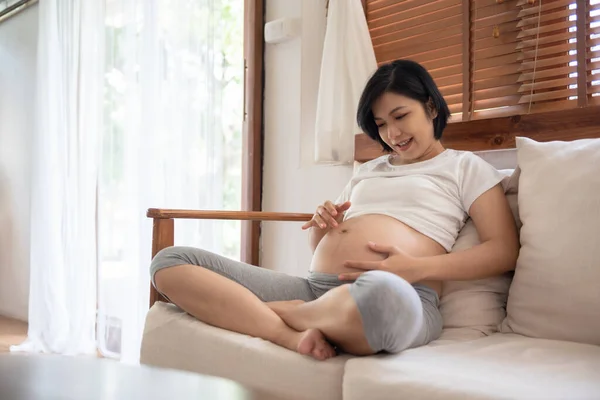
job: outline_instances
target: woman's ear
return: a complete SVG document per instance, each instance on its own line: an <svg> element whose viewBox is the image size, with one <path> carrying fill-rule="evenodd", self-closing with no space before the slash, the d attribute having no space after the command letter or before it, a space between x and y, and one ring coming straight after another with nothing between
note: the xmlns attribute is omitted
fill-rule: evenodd
<svg viewBox="0 0 600 400"><path fill-rule="evenodd" d="M432 120L436 118L438 115L438 111L434 104L432 99L430 97L427 103L427 111L429 116Z"/></svg>

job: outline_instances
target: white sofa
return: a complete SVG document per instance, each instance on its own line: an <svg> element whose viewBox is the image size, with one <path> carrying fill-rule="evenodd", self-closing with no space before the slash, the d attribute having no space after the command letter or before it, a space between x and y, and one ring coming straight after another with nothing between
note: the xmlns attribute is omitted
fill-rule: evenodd
<svg viewBox="0 0 600 400"><path fill-rule="evenodd" d="M381 399L549 399L587 400L600 399L600 140L542 143L519 138L516 151L487 153L481 155L498 168L506 171L505 189L521 234L521 251L515 274L471 282L447 282L441 300L444 328L441 338L425 346L394 355L384 354L367 357L339 356L324 362L315 361L262 340L208 326L188 315L172 304L158 302L148 312L142 343L141 363L225 377L268 392L282 399L342 399L346 400ZM453 251L461 251L478 243L477 233L470 220L461 232Z"/></svg>

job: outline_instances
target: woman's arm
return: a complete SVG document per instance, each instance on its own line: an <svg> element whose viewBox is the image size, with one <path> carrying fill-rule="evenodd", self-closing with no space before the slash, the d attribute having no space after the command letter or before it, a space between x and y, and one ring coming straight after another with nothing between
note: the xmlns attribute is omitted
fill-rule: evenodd
<svg viewBox="0 0 600 400"><path fill-rule="evenodd" d="M422 280L471 280L480 279L501 274L510 270L514 270L519 250L519 243L517 229L514 219L500 183L483 194L473 202L469 212L477 230L481 244L463 251L436 256L414 259L415 265L423 274Z"/></svg>

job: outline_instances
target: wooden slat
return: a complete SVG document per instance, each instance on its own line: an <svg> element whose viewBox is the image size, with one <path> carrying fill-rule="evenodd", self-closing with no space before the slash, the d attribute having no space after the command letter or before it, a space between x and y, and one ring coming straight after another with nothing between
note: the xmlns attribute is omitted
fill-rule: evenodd
<svg viewBox="0 0 600 400"><path fill-rule="evenodd" d="M430 35L434 31L443 27L450 27L458 25L462 25L462 16L458 13L457 15L451 16L440 21L436 21L429 23L416 25L406 29L398 29L384 35L375 36L371 35L372 42L374 47L387 43L403 39L419 37L419 35L426 34Z"/></svg>
<svg viewBox="0 0 600 400"><path fill-rule="evenodd" d="M455 75L444 76L437 79L434 77L435 82L438 87L444 87L463 84L462 83L462 75L459 74Z"/></svg>
<svg viewBox="0 0 600 400"><path fill-rule="evenodd" d="M527 1L528 0L520 0L517 7L528 6L530 6L522 9L519 14L519 18L525 18L532 15L537 15L539 12L539 7L540 1L536 0L536 4L531 7ZM564 0L552 1L544 0L541 7L542 13L559 8L567 7L575 0Z"/></svg>
<svg viewBox="0 0 600 400"><path fill-rule="evenodd" d="M535 48L536 45L541 46L553 43L567 41L575 37L575 33L567 31L559 34L555 34L548 36L540 37L539 39L535 38L525 40L521 40L517 46L517 49L522 49Z"/></svg>
<svg viewBox="0 0 600 400"><path fill-rule="evenodd" d="M568 53L570 51L577 49L577 43L566 43L561 45L555 46L541 47L536 50L532 50L524 51L518 56L520 60L528 59L536 57L543 57L551 55ZM573 59L575 60L575 55L573 55Z"/></svg>
<svg viewBox="0 0 600 400"><path fill-rule="evenodd" d="M476 25L477 29L484 28L490 28L496 25L509 24L516 27L516 23L515 22L518 16L518 10L512 10L508 12L492 14L492 16L487 18L481 18L478 11Z"/></svg>
<svg viewBox="0 0 600 400"><path fill-rule="evenodd" d="M452 56L452 55L461 54L462 43L459 45L451 46L441 49L434 51L419 54L407 55L406 57L411 57L415 61L422 64L428 61L435 60L439 58L444 58ZM391 61L399 58L399 55L392 53L378 55L377 58L378 63Z"/></svg>
<svg viewBox="0 0 600 400"><path fill-rule="evenodd" d="M422 64L432 75L438 73L444 75L448 75L455 74L455 68L462 65L462 55L460 51L458 54L454 54L448 57L440 58L436 58L432 60L428 61L422 62ZM453 71L446 74L446 70Z"/></svg>
<svg viewBox="0 0 600 400"><path fill-rule="evenodd" d="M367 0L367 15L368 19L374 19L379 18L383 15L389 13L400 12L423 6L428 4L431 0L410 0L406 1L390 0Z"/></svg>
<svg viewBox="0 0 600 400"><path fill-rule="evenodd" d="M514 43L503 45L499 45L482 50L474 50L474 58L476 61L506 55L515 53L515 47L516 47Z"/></svg>
<svg viewBox="0 0 600 400"><path fill-rule="evenodd" d="M446 101L449 105L452 104L460 104L462 100L462 94L460 95L458 95L454 94L456 95L452 95L444 96L444 97Z"/></svg>
<svg viewBox="0 0 600 400"><path fill-rule="evenodd" d="M553 100L560 99L566 99L572 96L577 96L577 89L565 89L561 90L539 93L535 93L532 95L523 95L519 100L519 104L523 104L528 103L531 101L536 102Z"/></svg>
<svg viewBox="0 0 600 400"><path fill-rule="evenodd" d="M566 66L564 67L554 68L543 70L537 70L535 73L535 79L544 79L552 77L561 76L567 76L572 73L576 72L576 66ZM534 73L532 72L522 73L518 78L517 81L522 83L523 82L529 81L534 79Z"/></svg>
<svg viewBox="0 0 600 400"><path fill-rule="evenodd" d="M568 19L569 16L573 14L575 10L571 10L567 8L563 9L557 9L552 12L541 15L539 19L537 13L529 17L521 18L517 25L519 27L523 27L531 25L536 26L538 25L538 20L541 24L558 19Z"/></svg>
<svg viewBox="0 0 600 400"><path fill-rule="evenodd" d="M471 35L473 40L477 41L485 39L493 38L493 27L487 27L479 28L476 24L471 27ZM511 22L500 24L498 27L502 37L502 35L517 33L517 35L522 31L516 27L516 21L511 21Z"/></svg>
<svg viewBox="0 0 600 400"><path fill-rule="evenodd" d="M461 83L457 85L453 85L449 86L439 87L444 97L450 96L458 94L462 94L462 81Z"/></svg>
<svg viewBox="0 0 600 400"><path fill-rule="evenodd" d="M532 70L535 68L541 68L559 66L564 66L565 64L569 65L569 62L573 61L573 56L569 55L565 55L563 56L539 60L535 63L532 61L525 61L520 65L519 71L527 71Z"/></svg>
<svg viewBox="0 0 600 400"><path fill-rule="evenodd" d="M264 221L307 221L312 218L312 214L300 213L286 213L258 211L233 211L211 210L188 210L166 209L150 209L146 212L148 217L158 219L200 219L223 220L241 220Z"/></svg>
<svg viewBox="0 0 600 400"><path fill-rule="evenodd" d="M503 9L495 9L494 7L490 7L483 9L477 10L477 24L481 27L487 27L501 24L514 21L518 18L519 10L514 7L515 6L508 1L500 5ZM473 7L471 7L471 12L473 16L474 11Z"/></svg>
<svg viewBox="0 0 600 400"><path fill-rule="evenodd" d="M477 151L507 149L515 147L515 136L528 137L541 142L557 140L573 140L600 137L600 106L585 107L559 111L490 119L458 122L449 124L443 134L442 141L445 147L460 150ZM384 154L380 145L364 134L355 135L355 160L361 162L369 161Z"/></svg>
<svg viewBox="0 0 600 400"><path fill-rule="evenodd" d="M575 26L575 21L565 21L549 25L543 25L539 27L535 27L524 29L519 33L518 37L521 39L529 38L530 37L534 37L538 35L547 34L551 32L559 31L563 31Z"/></svg>
<svg viewBox="0 0 600 400"><path fill-rule="evenodd" d="M480 90L488 89L500 86L504 86L515 85L520 86L518 79L520 75L516 73L508 75L503 75L496 77L493 79L483 79L485 80L474 81L473 90L476 92Z"/></svg>
<svg viewBox="0 0 600 400"><path fill-rule="evenodd" d="M425 1L424 5L418 6L401 3L412 3L410 2L401 2L395 7L390 7L379 12L369 12L368 17L368 22L369 28L374 30L388 25L400 22L405 22L417 18L424 18L422 22L429 22L429 18L434 15L442 15L444 11L457 6L460 8L462 0L442 0L438 1Z"/></svg>
<svg viewBox="0 0 600 400"><path fill-rule="evenodd" d="M517 95L511 95L503 97L494 97L489 99L475 100L474 103L474 108L476 111L506 106L510 106L519 104L520 97Z"/></svg>
<svg viewBox="0 0 600 400"><path fill-rule="evenodd" d="M480 60L476 62L475 68L479 69L483 69L490 68L500 65L507 65L519 62L519 54L515 52L515 53L505 55L486 59Z"/></svg>
<svg viewBox="0 0 600 400"><path fill-rule="evenodd" d="M537 81L533 83L528 83L520 85L519 93L527 93L533 90L547 89L562 88L567 87L571 85L577 84L577 77L562 77L564 78L549 80L541 81Z"/></svg>
<svg viewBox="0 0 600 400"><path fill-rule="evenodd" d="M440 32L440 36L428 36L422 37L418 40L414 41L400 41L389 43L375 47L374 49L376 54L381 54L383 58L388 54L393 53L400 57L405 57L405 55L410 55L423 53L438 50L449 46L462 44L461 26L457 26Z"/></svg>
<svg viewBox="0 0 600 400"><path fill-rule="evenodd" d="M419 17L404 20L399 18L398 16L389 17L384 25L374 26L374 24L369 21L369 28L372 39L381 36L400 31L404 31L428 23L440 22L440 21L454 16L461 15L461 6L454 6L444 10L429 14L425 14Z"/></svg>
<svg viewBox="0 0 600 400"><path fill-rule="evenodd" d="M512 62L514 63L496 65L492 67L485 69L479 69L474 72L473 77L473 81L476 82L483 80L495 78L516 74L520 72L521 64L517 62Z"/></svg>
<svg viewBox="0 0 600 400"><path fill-rule="evenodd" d="M514 46L513 50L518 47L520 41L517 37L519 31L517 30L510 32L502 32L500 36L496 38L491 35L479 40L474 41L473 48L474 46L474 51L478 51L483 50L497 46L510 44Z"/></svg>

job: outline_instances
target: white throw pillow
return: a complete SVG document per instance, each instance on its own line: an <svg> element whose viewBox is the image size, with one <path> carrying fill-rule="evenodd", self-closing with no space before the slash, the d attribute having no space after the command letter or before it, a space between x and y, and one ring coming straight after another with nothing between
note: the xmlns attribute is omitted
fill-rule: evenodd
<svg viewBox="0 0 600 400"><path fill-rule="evenodd" d="M444 322L444 329L457 328L470 328L488 334L496 332L506 315L506 301L511 280L512 272L504 275L473 281L448 281L444 283L440 303L440 309ZM517 205L517 194L519 174L519 169L515 170L502 170L507 176L502 183L510 206L518 226L520 227ZM463 251L481 243L473 221L469 219L459 233L451 252Z"/></svg>
<svg viewBox="0 0 600 400"><path fill-rule="evenodd" d="M507 307L507 316L501 327L501 332L513 332L532 337L572 341L600 345L600 139L590 139L567 142L558 141L541 143L525 138L517 138L518 165L521 171L518 193L519 213L523 225L520 233L521 247L516 269L509 293Z"/></svg>

